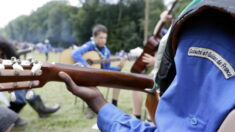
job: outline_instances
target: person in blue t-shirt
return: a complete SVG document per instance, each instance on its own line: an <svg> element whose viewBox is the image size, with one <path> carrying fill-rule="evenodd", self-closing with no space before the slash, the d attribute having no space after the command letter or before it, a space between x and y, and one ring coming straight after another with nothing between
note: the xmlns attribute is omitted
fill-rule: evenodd
<svg viewBox="0 0 235 132"><path fill-rule="evenodd" d="M46 39L45 42L44 49L43 47L46 58L46 61L48 61L49 57L50 49L51 51L52 47L49 41L49 40Z"/></svg>
<svg viewBox="0 0 235 132"><path fill-rule="evenodd" d="M177 48L174 57L176 73L175 77L166 91L162 96L158 105L155 118L157 125L153 126L145 122L143 122L126 114L105 100L99 90L94 87L89 88L77 86L69 76L65 72L60 72L59 76L66 82L68 90L77 96L81 97L98 115L98 119L97 121L99 129L103 132L143 132L141 131L150 132L190 132L214 132L218 130L221 124L229 112L234 109L235 99L234 93L235 79L235 43L235 29L235 20L234 15L225 13L220 10L211 9L203 10L194 16L188 17L187 21L182 21L183 23L177 33L177 40L175 43ZM204 8L209 6L203 6Z"/></svg>
<svg viewBox="0 0 235 132"><path fill-rule="evenodd" d="M86 67L89 67L89 65L87 61L83 58L83 54L84 54L90 51L95 51L99 54L100 58L105 59L109 59L111 54L109 49L108 49L106 45L108 34L107 35L108 31L107 28L103 25L99 25L101 24L94 26L92 30L92 39L76 49L72 52L72 57L76 63L79 63ZM125 58L121 58L119 65L115 67L111 67L110 62L108 62L102 63L101 68L106 70L119 71L123 68L125 62ZM117 106L117 102L120 91L119 89L113 89L113 92L112 103ZM86 116L89 120L90 119L94 117L94 113L88 108L86 112Z"/></svg>

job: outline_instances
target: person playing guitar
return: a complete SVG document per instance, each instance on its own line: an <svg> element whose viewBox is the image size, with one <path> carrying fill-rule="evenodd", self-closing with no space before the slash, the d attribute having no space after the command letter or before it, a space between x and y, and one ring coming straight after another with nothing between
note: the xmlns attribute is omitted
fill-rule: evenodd
<svg viewBox="0 0 235 132"><path fill-rule="evenodd" d="M72 52L72 57L75 62L75 63L79 63L83 66L86 67L90 67L88 63L84 58L83 55L88 52L94 51L98 53L101 59L109 59L110 57L110 50L106 47L106 43L108 35L108 31L106 27L103 25L99 25L101 24L94 26L92 30L92 40L91 40L87 42L83 45L79 47ZM121 58L120 61L119 65L115 67L111 67L110 64L110 62L105 62L101 64L101 69L116 71L121 71L121 70L123 67L125 62L125 58ZM117 101L120 91L119 89L114 89L113 92L112 103L117 106ZM88 107L88 109L86 113L86 117L90 119L93 118L94 114Z"/></svg>

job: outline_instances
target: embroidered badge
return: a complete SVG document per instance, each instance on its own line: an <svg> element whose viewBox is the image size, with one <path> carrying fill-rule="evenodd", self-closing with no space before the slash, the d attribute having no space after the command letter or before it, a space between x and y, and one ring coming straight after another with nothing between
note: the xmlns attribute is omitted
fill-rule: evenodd
<svg viewBox="0 0 235 132"><path fill-rule="evenodd" d="M190 47L188 51L188 55L191 56L193 56L205 58L209 59L212 63L216 65L216 67L218 67L223 74L226 79L228 79L234 76L235 76L235 72L234 69L230 63L219 54L216 52L212 50L207 48L195 47Z"/></svg>

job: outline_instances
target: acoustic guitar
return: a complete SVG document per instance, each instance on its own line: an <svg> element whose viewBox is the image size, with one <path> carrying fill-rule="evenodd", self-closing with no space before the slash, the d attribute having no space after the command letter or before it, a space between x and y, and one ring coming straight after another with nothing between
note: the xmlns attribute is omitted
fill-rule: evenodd
<svg viewBox="0 0 235 132"><path fill-rule="evenodd" d="M80 67L73 65L59 64L39 62L31 59L29 60L22 60L22 61L12 58L12 60L0 60L0 91L10 91L23 89L27 89L43 87L47 82L52 81L62 81L57 74L62 71L70 75L77 85L84 86L100 86L124 89L141 91L148 92L147 89L152 87L154 83L150 77L143 75L131 73L127 73L111 71L104 70L92 68L88 68Z"/></svg>
<svg viewBox="0 0 235 132"><path fill-rule="evenodd" d="M83 58L86 60L90 67L95 68L101 69L101 64L108 62L111 62L120 61L121 57L113 57L109 59L105 59L101 58L97 52L95 51L90 51L83 54ZM75 64L75 63L71 55L73 50L74 49L70 48L65 50L61 53L59 60L59 63L66 64ZM126 59L130 61L133 60L134 60L139 56L126 56Z"/></svg>

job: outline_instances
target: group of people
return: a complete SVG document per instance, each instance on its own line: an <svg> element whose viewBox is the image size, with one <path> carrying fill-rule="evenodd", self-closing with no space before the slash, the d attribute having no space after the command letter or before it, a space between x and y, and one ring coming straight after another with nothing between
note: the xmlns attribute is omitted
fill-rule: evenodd
<svg viewBox="0 0 235 132"><path fill-rule="evenodd" d="M70 92L84 100L92 111L98 114L97 121L99 129L103 132L127 132L132 131L136 132L143 131L153 131L157 132L161 131L168 132L212 132L220 130L220 126L230 111L234 109L235 99L234 93L235 79L235 72L234 68L235 64L235 53L233 49L235 49L234 39L235 31L235 0L229 0L223 1L219 0L193 0L174 23L162 40L156 53L155 66L154 70L156 74L154 79L156 84L155 86L159 86L161 97L157 107L155 119L156 125L152 125L147 122L144 122L123 112L115 106L117 104L113 95L113 103L109 103L95 86L89 88L77 85L66 72L60 72L58 75L65 83ZM107 34L106 26L98 25L93 28L93 40L89 41L82 46L76 49L72 54L73 59L77 62L82 63L84 67L89 67L86 61L82 58L82 54L88 51L96 51L101 58L110 58L110 52L106 46ZM120 71L124 65L125 59L123 58L118 66L112 68L109 63L102 63L102 69Z"/></svg>

